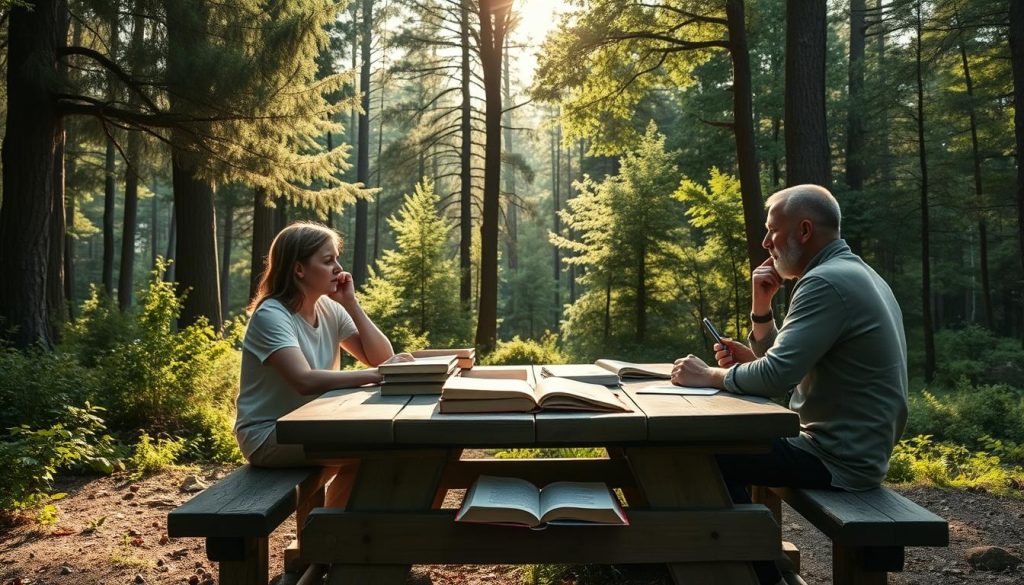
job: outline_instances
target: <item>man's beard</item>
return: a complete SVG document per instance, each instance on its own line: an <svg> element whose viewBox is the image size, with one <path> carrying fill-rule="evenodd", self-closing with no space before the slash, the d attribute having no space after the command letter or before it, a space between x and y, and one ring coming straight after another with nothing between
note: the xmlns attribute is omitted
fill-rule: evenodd
<svg viewBox="0 0 1024 585"><path fill-rule="evenodd" d="M798 271L802 251L796 236L788 236L785 249L776 247L777 257L774 264L776 272L784 279L791 279L799 276Z"/></svg>

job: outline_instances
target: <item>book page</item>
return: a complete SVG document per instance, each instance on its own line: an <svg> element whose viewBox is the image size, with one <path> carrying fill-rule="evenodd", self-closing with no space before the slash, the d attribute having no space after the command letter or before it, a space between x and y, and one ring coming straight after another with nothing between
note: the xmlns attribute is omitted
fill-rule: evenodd
<svg viewBox="0 0 1024 585"><path fill-rule="evenodd" d="M480 475L468 492L456 519L461 521L482 522L501 522L516 521L515 518L521 518L521 514L510 514L506 511L513 510L527 513L535 520L527 525L535 525L539 519L539 490L531 483L523 479Z"/></svg>
<svg viewBox="0 0 1024 585"><path fill-rule="evenodd" d="M564 519L613 524L625 524L624 519L620 512L618 503L606 485L600 482L555 482L544 487L540 494L540 514L542 522Z"/></svg>
<svg viewBox="0 0 1024 585"><path fill-rule="evenodd" d="M633 412L631 408L620 399L609 388L595 384L591 384L563 378L545 378L538 383L536 390L538 404L544 408L565 408L570 409L576 407L593 410L597 409L618 412Z"/></svg>
<svg viewBox="0 0 1024 585"><path fill-rule="evenodd" d="M511 398L520 397L535 401L534 389L524 380L513 379L452 376L443 384L442 396L447 400L470 399Z"/></svg>
<svg viewBox="0 0 1024 585"><path fill-rule="evenodd" d="M595 362L597 366L616 373L621 378L646 378L667 379L671 379L672 364L640 364L608 359L600 359Z"/></svg>

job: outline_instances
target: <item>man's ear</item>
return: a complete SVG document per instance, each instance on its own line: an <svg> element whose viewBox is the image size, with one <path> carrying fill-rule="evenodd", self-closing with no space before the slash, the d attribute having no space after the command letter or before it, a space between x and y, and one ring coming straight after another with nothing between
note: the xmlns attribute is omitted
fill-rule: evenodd
<svg viewBox="0 0 1024 585"><path fill-rule="evenodd" d="M814 225L812 221L808 219L804 219L800 221L799 228L799 241L803 244L805 244L811 240L814 234Z"/></svg>

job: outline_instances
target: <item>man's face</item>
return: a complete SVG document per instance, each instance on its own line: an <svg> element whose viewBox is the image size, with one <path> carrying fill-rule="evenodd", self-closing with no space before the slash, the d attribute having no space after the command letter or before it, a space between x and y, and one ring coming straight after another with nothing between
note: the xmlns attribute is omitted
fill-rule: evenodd
<svg viewBox="0 0 1024 585"><path fill-rule="evenodd" d="M774 267L781 277L785 279L798 278L802 270L802 262L803 250L796 230L798 226L790 225L794 223L779 210L780 205L776 204L769 209L766 224L767 232L762 244L772 257L774 261Z"/></svg>

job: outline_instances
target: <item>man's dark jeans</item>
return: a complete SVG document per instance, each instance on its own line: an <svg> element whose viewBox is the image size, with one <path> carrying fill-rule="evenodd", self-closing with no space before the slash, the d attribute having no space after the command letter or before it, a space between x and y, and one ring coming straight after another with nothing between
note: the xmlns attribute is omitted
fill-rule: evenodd
<svg viewBox="0 0 1024 585"><path fill-rule="evenodd" d="M746 488L751 485L774 487L786 487L830 489L832 477L829 471L817 457L792 445L784 439L775 439L772 443L770 452L758 454L724 454L716 457L720 469L734 503L741 504L749 504L752 500ZM781 575L773 562L754 562L754 569L761 585L773 585L781 579Z"/></svg>

